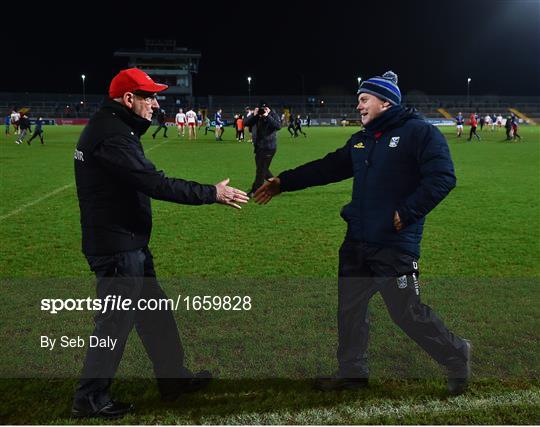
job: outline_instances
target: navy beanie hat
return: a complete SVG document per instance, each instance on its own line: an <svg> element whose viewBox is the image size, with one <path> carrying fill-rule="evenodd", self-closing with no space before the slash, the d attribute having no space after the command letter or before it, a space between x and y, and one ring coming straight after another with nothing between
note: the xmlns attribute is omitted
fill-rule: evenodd
<svg viewBox="0 0 540 427"><path fill-rule="evenodd" d="M401 93L397 84L398 78L396 74L391 71L387 71L381 76L376 76L362 82L358 91L357 94L364 93L371 94L394 105L399 105L401 102Z"/></svg>

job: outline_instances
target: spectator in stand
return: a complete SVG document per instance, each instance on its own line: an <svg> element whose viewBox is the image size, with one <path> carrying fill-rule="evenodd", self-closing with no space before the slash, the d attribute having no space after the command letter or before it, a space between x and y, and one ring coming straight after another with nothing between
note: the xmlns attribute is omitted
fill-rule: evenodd
<svg viewBox="0 0 540 427"><path fill-rule="evenodd" d="M471 125L470 134L468 140L469 142L470 140L471 142L473 134L480 142L481 139L479 135L478 135L476 131L478 123L477 119L477 115L474 113L472 113L470 117L470 127Z"/></svg>
<svg viewBox="0 0 540 427"><path fill-rule="evenodd" d="M39 117L36 121L34 129L34 132L32 136L28 141L28 145L30 145L32 140L37 136L39 137L42 145L44 144L43 133L42 127L43 123L43 121L42 117Z"/></svg>
<svg viewBox="0 0 540 427"><path fill-rule="evenodd" d="M156 136L160 131L161 129L165 129L164 130L163 138L168 138L167 136L166 115L165 110L158 107L156 115L157 118L158 126L154 133L153 132L152 137L154 140Z"/></svg>

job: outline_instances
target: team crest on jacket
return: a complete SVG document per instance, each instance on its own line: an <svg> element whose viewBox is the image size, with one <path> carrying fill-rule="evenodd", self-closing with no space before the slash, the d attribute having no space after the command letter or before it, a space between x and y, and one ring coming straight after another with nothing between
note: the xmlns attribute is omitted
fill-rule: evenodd
<svg viewBox="0 0 540 427"><path fill-rule="evenodd" d="M363 142L360 142L356 144L352 147L356 148L361 149L365 148L365 146Z"/></svg>
<svg viewBox="0 0 540 427"><path fill-rule="evenodd" d="M396 137L392 137L389 144L389 147L393 148L397 147L398 143L399 143L400 137L398 136Z"/></svg>
<svg viewBox="0 0 540 427"><path fill-rule="evenodd" d="M397 284L399 289L403 289L407 287L407 277L408 276L404 275L397 278Z"/></svg>

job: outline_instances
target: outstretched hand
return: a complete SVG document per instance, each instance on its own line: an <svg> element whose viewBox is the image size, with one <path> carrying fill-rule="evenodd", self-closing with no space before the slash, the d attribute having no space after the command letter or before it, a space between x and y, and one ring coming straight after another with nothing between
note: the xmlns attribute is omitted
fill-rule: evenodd
<svg viewBox="0 0 540 427"><path fill-rule="evenodd" d="M393 222L394 227L398 232L402 230L403 226L403 224L401 221L401 219L398 212L396 211L395 210Z"/></svg>
<svg viewBox="0 0 540 427"><path fill-rule="evenodd" d="M241 209L241 207L238 203L244 204L248 202L249 198L245 192L243 191L227 185L231 179L228 178L220 182L215 185L216 191L216 202L222 204L227 205L233 207L237 209Z"/></svg>
<svg viewBox="0 0 540 427"><path fill-rule="evenodd" d="M277 177L268 179L270 180L265 181L263 185L258 188L254 195L255 201L259 204L267 204L273 197L278 195L281 193L280 184L280 179Z"/></svg>

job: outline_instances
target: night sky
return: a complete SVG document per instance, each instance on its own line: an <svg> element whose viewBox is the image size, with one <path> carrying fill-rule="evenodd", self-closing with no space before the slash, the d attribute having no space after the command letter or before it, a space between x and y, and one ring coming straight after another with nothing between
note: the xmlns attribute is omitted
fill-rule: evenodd
<svg viewBox="0 0 540 427"><path fill-rule="evenodd" d="M198 96L211 94L242 95L247 93L247 75L253 76L252 94L302 94L302 79L305 94L324 95L354 94L358 75L364 79L391 69L397 73L402 93L417 90L430 94L465 95L467 77L471 77L471 95L540 95L540 0L364 1L348 2L269 2L222 2L219 9L210 2L147 2L145 7L134 1L130 10L124 1L115 6L110 0L107 7L99 3L51 3L41 6L19 4L10 14L8 6L4 6L1 31L4 49L0 71L0 91L19 92L55 92L78 93L82 91L81 73L86 75L86 93L105 94L110 80L119 69L126 68L127 58L113 58L113 52L121 48L143 48L145 38L174 38L178 45L200 50L202 54L199 73L194 77L194 94Z"/></svg>

